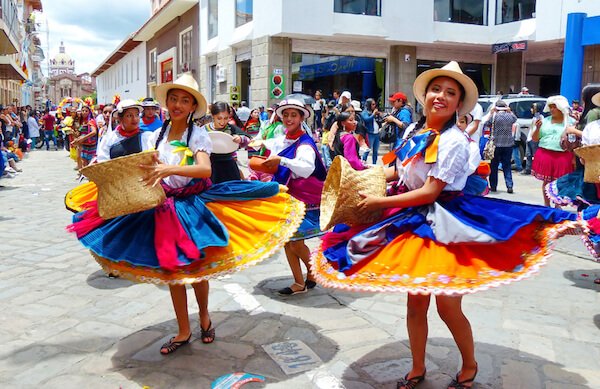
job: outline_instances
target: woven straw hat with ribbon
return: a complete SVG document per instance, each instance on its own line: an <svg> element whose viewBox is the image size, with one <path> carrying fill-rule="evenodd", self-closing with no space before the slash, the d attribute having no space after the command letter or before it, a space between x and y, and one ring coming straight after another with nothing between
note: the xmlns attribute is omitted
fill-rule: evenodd
<svg viewBox="0 0 600 389"><path fill-rule="evenodd" d="M148 151L113 159L108 161L90 165L81 169L81 173L95 183L98 188L98 207L99 215L104 219L109 219L128 214L139 212L153 208L165 202L166 196L162 186L151 187L146 185L142 180L148 173L139 165L154 165L154 156L158 155L158 151Z"/></svg>
<svg viewBox="0 0 600 389"><path fill-rule="evenodd" d="M382 197L386 195L386 181L383 166L376 166L360 171L354 170L346 159L338 155L333 161L326 178L322 193L320 209L320 226L322 231L327 230L337 224L343 223L351 226L369 223L376 221L381 217L381 212L374 213L367 217L358 214L357 205L362 199L359 193Z"/></svg>
<svg viewBox="0 0 600 389"><path fill-rule="evenodd" d="M197 106L194 112L194 117L199 118L207 114L207 103L205 97L200 93L198 84L191 74L188 72L183 74L172 83L163 83L156 87L156 98L161 106L166 107L166 99L169 90L176 89L184 90L192 95L196 100Z"/></svg>
<svg viewBox="0 0 600 389"><path fill-rule="evenodd" d="M583 159L585 163L584 166L584 182L591 183L600 183L600 144L596 144L598 145L593 145L581 147L574 150L577 156Z"/></svg>

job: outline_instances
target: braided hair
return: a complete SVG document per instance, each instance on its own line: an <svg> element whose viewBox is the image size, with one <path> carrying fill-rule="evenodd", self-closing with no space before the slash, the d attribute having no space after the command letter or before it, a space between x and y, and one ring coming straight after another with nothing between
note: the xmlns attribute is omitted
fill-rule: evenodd
<svg viewBox="0 0 600 389"><path fill-rule="evenodd" d="M156 140L154 148L157 149L165 134L167 129L170 124L170 119L166 119L163 125ZM188 120L187 136L186 141L186 145L189 146L190 140L193 132L194 126L193 113L190 113Z"/></svg>

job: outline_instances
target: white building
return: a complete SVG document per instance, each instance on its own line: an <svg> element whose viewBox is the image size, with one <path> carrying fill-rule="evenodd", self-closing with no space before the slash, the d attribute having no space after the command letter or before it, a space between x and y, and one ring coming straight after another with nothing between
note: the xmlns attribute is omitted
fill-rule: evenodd
<svg viewBox="0 0 600 389"><path fill-rule="evenodd" d="M478 85L481 93L518 91L525 84L532 92L546 95L558 93L560 86L563 52L567 15L573 12L585 12L589 15L600 15L600 0L426 0L413 2L385 0L324 1L320 0L287 1L279 0L200 0L200 62L202 91L209 100L229 100L231 87L240 88L242 100L249 100L250 106L276 102L278 97L293 92L313 93L317 89L322 89L325 96L331 97L332 91L349 89L355 98L377 97L383 99L398 89L412 96L412 83L419 73L433 67L438 67L450 60L457 60ZM280 75L281 86L273 83L274 75Z"/></svg>

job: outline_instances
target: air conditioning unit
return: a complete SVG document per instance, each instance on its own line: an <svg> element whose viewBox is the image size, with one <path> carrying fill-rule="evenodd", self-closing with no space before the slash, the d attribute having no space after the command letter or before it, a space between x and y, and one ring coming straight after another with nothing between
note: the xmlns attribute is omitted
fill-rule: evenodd
<svg viewBox="0 0 600 389"><path fill-rule="evenodd" d="M220 83L226 81L226 68L222 66L217 65L216 72L216 81Z"/></svg>

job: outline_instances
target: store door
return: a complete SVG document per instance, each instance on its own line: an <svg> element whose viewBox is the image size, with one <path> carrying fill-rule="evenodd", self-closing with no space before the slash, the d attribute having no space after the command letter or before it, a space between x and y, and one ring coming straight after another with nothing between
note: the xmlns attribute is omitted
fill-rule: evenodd
<svg viewBox="0 0 600 389"><path fill-rule="evenodd" d="M237 85L239 86L241 95L240 97L241 101L246 101L250 106L251 96L251 60L246 60L237 63Z"/></svg>

